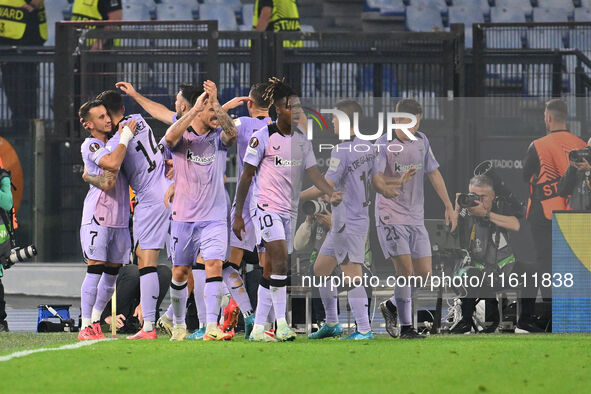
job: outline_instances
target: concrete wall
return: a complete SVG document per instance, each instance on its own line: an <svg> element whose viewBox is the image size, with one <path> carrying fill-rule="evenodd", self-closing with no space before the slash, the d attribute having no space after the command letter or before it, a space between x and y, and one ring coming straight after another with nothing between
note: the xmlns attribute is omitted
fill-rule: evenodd
<svg viewBox="0 0 591 394"><path fill-rule="evenodd" d="M86 272L86 264L49 263L19 263L4 272L2 279L6 294L20 294L41 296L80 297L80 288Z"/></svg>

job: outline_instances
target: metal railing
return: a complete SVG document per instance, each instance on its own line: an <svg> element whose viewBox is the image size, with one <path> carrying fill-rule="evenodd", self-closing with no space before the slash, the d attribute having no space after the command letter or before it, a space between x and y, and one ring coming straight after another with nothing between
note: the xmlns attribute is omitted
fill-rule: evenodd
<svg viewBox="0 0 591 394"><path fill-rule="evenodd" d="M7 100L0 95L0 134L11 134L22 161L30 162L24 176L35 178L35 193L22 202L24 211L33 220L36 212L45 212L43 225L28 229L26 239L39 239L39 231L45 232L45 244L54 246L46 257L51 260L79 260L78 233L82 203L88 186L81 181L80 146L86 135L79 126L76 111L81 102L120 80L131 81L140 93L172 109L179 82L198 83L207 78L217 81L221 102L247 93L251 84L273 76L284 77L304 97L357 97L370 114L383 109L375 107L373 97L382 97L382 106L394 105L396 97L417 97L425 104L424 128L432 131L429 137L438 154L450 190L461 186L475 160L479 158L477 134L471 131L477 123L460 125L443 114L444 104L429 100L439 97L454 97L481 92L482 96L509 95L523 97L525 91L548 97L559 94L582 97L591 92L591 63L583 50L503 49L486 48L476 33L474 52L464 60L463 25L455 25L450 33L394 33L372 34L232 32L218 32L214 22L100 22L91 30L88 22L67 22L58 24L57 47L53 48L0 48L3 62L36 64L38 87L29 92L37 91L35 116L44 119L43 146L46 158L34 166L32 142L38 134L18 134L9 113ZM142 112L131 99L124 103L129 112ZM158 138L166 127L149 119ZM440 204L435 200L427 204L427 214L431 216ZM39 165L44 166L45 183L37 185ZM587 119L585 108L576 108L577 118ZM290 48L282 44L288 40L302 43ZM32 112L26 114L24 129L28 130ZM509 117L516 107L509 106L503 113ZM464 112L454 109L452 116L458 117ZM528 113L516 113L512 114L527 119ZM532 117L539 117L538 107ZM565 75L569 77L566 91ZM107 44L100 47L97 40Z"/></svg>
<svg viewBox="0 0 591 394"><path fill-rule="evenodd" d="M565 23L482 23L473 25L474 44L471 59L471 81L468 95L476 97L503 96L541 97L580 96L585 88L585 80L577 75L586 70L582 59L588 59L591 55L591 22L569 22Z"/></svg>

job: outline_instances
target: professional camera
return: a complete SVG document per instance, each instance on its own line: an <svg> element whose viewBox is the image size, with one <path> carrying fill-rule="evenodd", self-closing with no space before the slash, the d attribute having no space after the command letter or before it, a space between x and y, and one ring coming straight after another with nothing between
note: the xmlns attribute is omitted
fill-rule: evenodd
<svg viewBox="0 0 591 394"><path fill-rule="evenodd" d="M583 149L579 150L573 150L569 152L569 158L571 161L578 162L582 162L583 160L587 160L587 162L591 163L591 147L588 146Z"/></svg>
<svg viewBox="0 0 591 394"><path fill-rule="evenodd" d="M458 204L461 208L465 208L474 207L478 205L476 202L481 200L479 195L478 195L474 193L463 193L458 196Z"/></svg>
<svg viewBox="0 0 591 394"><path fill-rule="evenodd" d="M17 247L17 248L12 249L9 256L2 264L6 270L13 265L18 262L22 262L33 257L37 255L37 250L34 244L26 247L22 248Z"/></svg>
<svg viewBox="0 0 591 394"><path fill-rule="evenodd" d="M313 216L313 215L321 213L324 211L330 212L330 204L322 200L320 201L312 200L308 200L302 204L302 209L305 214L309 216Z"/></svg>
<svg viewBox="0 0 591 394"><path fill-rule="evenodd" d="M487 175L493 182L493 186L496 196L494 203L498 208L503 207L517 213L523 209L523 205L505 185L503 180L493 169L493 162L490 160L486 160L477 165L474 171L474 175Z"/></svg>

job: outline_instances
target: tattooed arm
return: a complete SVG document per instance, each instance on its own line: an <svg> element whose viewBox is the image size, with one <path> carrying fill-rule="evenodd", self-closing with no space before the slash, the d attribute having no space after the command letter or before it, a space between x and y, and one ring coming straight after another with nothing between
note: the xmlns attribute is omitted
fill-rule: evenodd
<svg viewBox="0 0 591 394"><path fill-rule="evenodd" d="M119 171L115 171L105 170L102 174L96 175L89 175L85 167L82 177L83 181L92 185L104 191L108 191L114 188L116 180Z"/></svg>
<svg viewBox="0 0 591 394"><path fill-rule="evenodd" d="M218 102L217 95L217 88L214 82L207 80L209 81L204 82L204 89L208 96L208 100L212 105L218 120L222 129L221 139L225 146L229 147L234 144L238 133L233 121L231 118Z"/></svg>
<svg viewBox="0 0 591 394"><path fill-rule="evenodd" d="M169 148L173 148L177 146L181 139L184 132L188 128L195 117L201 112L202 112L205 106L206 96L205 92L199 96L192 108L179 119L168 128L164 137L165 142Z"/></svg>

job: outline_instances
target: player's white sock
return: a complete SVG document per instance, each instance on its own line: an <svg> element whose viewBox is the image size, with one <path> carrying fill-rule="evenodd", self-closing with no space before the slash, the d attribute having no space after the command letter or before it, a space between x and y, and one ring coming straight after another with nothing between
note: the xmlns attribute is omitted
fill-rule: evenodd
<svg viewBox="0 0 591 394"><path fill-rule="evenodd" d="M287 322L285 318L283 317L277 319L277 328L287 326Z"/></svg>
<svg viewBox="0 0 591 394"><path fill-rule="evenodd" d="M261 333L265 331L265 326L263 325L258 324L254 324L253 328L252 333Z"/></svg>
<svg viewBox="0 0 591 394"><path fill-rule="evenodd" d="M208 322L206 328L206 332L208 332L215 329L217 326L217 322Z"/></svg>
<svg viewBox="0 0 591 394"><path fill-rule="evenodd" d="M90 318L84 318L84 317L82 318L81 329L91 326L92 322L92 319Z"/></svg>
<svg viewBox="0 0 591 394"><path fill-rule="evenodd" d="M187 281L180 282L173 279L172 278L171 283L170 292L171 302L173 309L173 323L176 325L185 323L186 312L187 290Z"/></svg>
<svg viewBox="0 0 591 394"><path fill-rule="evenodd" d="M99 322L101 318L102 312L101 310L98 310L94 308L92 310L91 317L91 321L92 323L97 322Z"/></svg>
<svg viewBox="0 0 591 394"><path fill-rule="evenodd" d="M153 331L154 327L154 322L150 321L148 321L144 320L143 329L145 332L149 332Z"/></svg>

